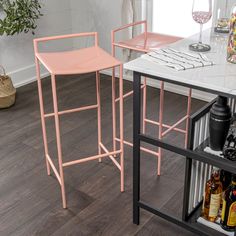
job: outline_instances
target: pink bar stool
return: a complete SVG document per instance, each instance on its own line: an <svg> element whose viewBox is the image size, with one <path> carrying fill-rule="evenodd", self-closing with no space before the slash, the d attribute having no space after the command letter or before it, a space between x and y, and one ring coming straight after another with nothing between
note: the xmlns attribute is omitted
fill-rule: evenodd
<svg viewBox="0 0 236 236"><path fill-rule="evenodd" d="M151 51L168 45L182 39L183 38L173 36L165 35L149 32L147 30L147 21L145 20L125 25L116 29L111 32L112 48L112 54L115 58L115 51L116 47L128 49L143 53L147 53ZM163 123L164 101L164 82L162 81L160 85L160 100L159 117L159 121L155 121L147 118L147 114L146 110L147 104L147 79L145 78L142 86L143 92L143 125L142 123L143 133L147 132L146 131L146 125L147 123L159 126L158 138L161 139L172 130L180 132L185 134L185 147L187 146L188 134L189 119L191 110L191 101L192 91L193 90L189 89L187 110L187 114L183 118L179 120L174 124L171 125ZM144 25L144 32L130 39L124 41L118 42L115 41L115 34L127 28L136 26L139 25ZM141 150L158 157L158 161L157 168L157 175L160 175L161 159L161 148L158 148L158 152L145 148L141 147ZM112 101L113 109L113 116L116 117L116 102L119 102L120 97L116 98L115 91L115 70L113 69L112 77L113 89ZM114 123L113 128L113 146L116 147L116 141L120 141L120 139L116 137L116 126ZM186 121L185 129L177 128L182 122ZM133 90L123 95L123 99L133 94ZM124 144L131 146L134 145L130 142L124 140Z"/></svg>
<svg viewBox="0 0 236 236"><path fill-rule="evenodd" d="M122 63L107 53L98 46L98 37L96 32L89 33L84 33L50 37L35 39L34 42L35 58L38 88L40 108L44 146L45 152L47 171L48 175L50 175L52 169L61 187L63 208L67 208L64 177L64 168L70 166L81 163L98 159L100 162L102 158L109 157L120 171L120 182L121 180L120 188L122 193L124 190L124 156L123 133L123 68ZM61 140L59 116L70 113L84 111L91 109L97 109L98 125L98 154L96 155L68 162L63 162ZM110 68L114 68L119 66L120 70L119 89L120 103L119 101L120 109L120 149L109 151L102 142L101 127L101 113L100 90L100 76L99 71ZM91 72L96 72L96 84L97 102L96 104L68 110L60 111L58 109L56 82L56 76L60 75L83 74ZM94 46L77 50L63 52L41 53L38 50L38 43L47 41L78 37L88 37L87 36L94 37L95 41L95 45ZM46 114L44 110L44 106L40 73L40 67L39 62L41 62L51 74L51 80L53 99L53 104L54 112ZM55 120L55 125L59 171L57 169L49 155L45 119L53 116ZM120 157L120 162L117 161L118 154Z"/></svg>

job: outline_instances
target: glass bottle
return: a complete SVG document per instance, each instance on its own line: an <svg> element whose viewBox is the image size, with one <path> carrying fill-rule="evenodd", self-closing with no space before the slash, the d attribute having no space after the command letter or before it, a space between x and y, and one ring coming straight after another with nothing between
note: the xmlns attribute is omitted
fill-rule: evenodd
<svg viewBox="0 0 236 236"><path fill-rule="evenodd" d="M216 22L215 26L214 31L220 33L229 33L229 28L230 14L230 10L229 1L227 0L225 0L224 3L222 2L219 3L219 6L217 10Z"/></svg>
<svg viewBox="0 0 236 236"><path fill-rule="evenodd" d="M222 169L220 171L220 180L222 184L222 196L220 204L219 216L221 219L222 211L223 201L223 197L225 193L226 189L227 190L231 183L232 175L231 173Z"/></svg>
<svg viewBox="0 0 236 236"><path fill-rule="evenodd" d="M233 175L231 183L229 187L225 192L224 196L223 197L223 203L221 220L220 224L223 229L229 231L234 231L236 226L236 175Z"/></svg>
<svg viewBox="0 0 236 236"><path fill-rule="evenodd" d="M236 5L234 5L233 9L232 7L232 12L230 20L230 26L229 37L227 49L227 61L231 63L236 63Z"/></svg>
<svg viewBox="0 0 236 236"><path fill-rule="evenodd" d="M228 188L231 183L232 176L231 173L222 169L220 172L220 180L222 184L222 190L223 192Z"/></svg>
<svg viewBox="0 0 236 236"><path fill-rule="evenodd" d="M222 195L222 184L220 180L220 169L216 167L213 167L211 177L207 182L205 188L205 193L204 197L202 213L202 217L209 221L214 222L217 218L220 206Z"/></svg>

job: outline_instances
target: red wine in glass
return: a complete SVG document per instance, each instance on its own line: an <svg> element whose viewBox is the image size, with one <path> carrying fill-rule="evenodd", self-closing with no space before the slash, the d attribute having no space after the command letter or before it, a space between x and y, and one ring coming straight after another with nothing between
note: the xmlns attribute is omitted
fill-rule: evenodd
<svg viewBox="0 0 236 236"><path fill-rule="evenodd" d="M191 44L189 47L190 50L201 52L209 51L211 48L209 45L205 44L202 43L202 32L203 24L207 23L211 18L212 16L212 0L193 0L192 12L192 16L195 22L199 23L200 24L200 28L199 41L198 43Z"/></svg>

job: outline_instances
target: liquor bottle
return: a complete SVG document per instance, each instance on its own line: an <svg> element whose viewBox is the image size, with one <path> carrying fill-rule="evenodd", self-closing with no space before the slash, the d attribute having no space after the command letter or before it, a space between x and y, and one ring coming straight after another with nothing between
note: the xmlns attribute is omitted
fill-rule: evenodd
<svg viewBox="0 0 236 236"><path fill-rule="evenodd" d="M220 171L220 180L222 184L222 196L220 204L220 208L218 216L220 217L218 218L221 218L222 212L223 201L223 197L225 193L225 192L231 183L232 175L231 173L222 169Z"/></svg>
<svg viewBox="0 0 236 236"><path fill-rule="evenodd" d="M234 231L236 226L236 175L234 175L233 174L231 183L227 190L226 190L224 195L223 198L223 203L221 221L221 227L226 230L229 231Z"/></svg>
<svg viewBox="0 0 236 236"><path fill-rule="evenodd" d="M220 175L220 180L222 184L222 188L223 192L228 188L231 183L232 176L231 173L222 169L221 168Z"/></svg>
<svg viewBox="0 0 236 236"><path fill-rule="evenodd" d="M205 188L205 193L203 205L202 214L203 218L212 222L213 222L217 219L218 213L220 206L222 195L222 184L220 180L220 169L216 167L213 167L213 171L212 172L211 177L207 182Z"/></svg>

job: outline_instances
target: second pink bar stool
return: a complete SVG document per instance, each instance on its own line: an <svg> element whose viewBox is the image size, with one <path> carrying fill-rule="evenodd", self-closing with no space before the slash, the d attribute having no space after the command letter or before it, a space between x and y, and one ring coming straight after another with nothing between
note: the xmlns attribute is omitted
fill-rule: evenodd
<svg viewBox="0 0 236 236"><path fill-rule="evenodd" d="M147 53L160 48L168 46L170 44L182 39L183 38L167 35L159 34L147 31L147 21L145 20L125 25L116 29L111 32L112 50L112 54L115 58L115 52L116 47L133 50L137 52L143 53ZM163 80L160 84L160 100L159 117L159 121L155 121L147 118L147 98L147 79L145 78L142 86L143 92L143 133L147 132L146 131L146 125L147 123L159 126L158 138L161 139L172 130L180 132L185 134L185 146L187 145L189 120L191 108L191 102L192 90L189 88L187 111L185 116L173 124L163 124L164 100L164 84ZM138 26L144 26L144 32L130 39L124 40L126 41L116 42L115 37L117 32L120 32L128 28ZM141 150L158 157L158 161L157 168L157 175L160 175L161 163L161 148L159 148L157 152L143 147L141 147ZM120 98L116 98L115 91L115 70L113 70L112 78L113 84L113 113L115 118L116 106L116 102L118 102ZM113 141L113 145L116 146L116 141L120 142L120 139L116 137L116 127L114 124L113 128L114 132ZM186 121L186 129L177 128L182 122ZM133 94L133 90L123 95L125 98ZM130 146L134 146L131 142L124 140L124 143Z"/></svg>
<svg viewBox="0 0 236 236"><path fill-rule="evenodd" d="M86 33L58 36L35 39L34 42L35 57L37 77L40 108L44 146L47 170L48 175L53 171L61 187L63 208L67 208L64 175L64 169L70 166L81 163L98 159L101 161L101 158L108 157L111 159L120 172L120 190L124 192L124 158L123 135L123 70L122 63L103 50L98 45L98 36L96 32L92 32L90 33ZM60 123L59 116L70 113L83 111L96 108L98 118L97 122L98 126L98 154L67 162L63 162L60 127ZM109 151L102 142L101 125L100 79L99 71L110 68L114 68L119 66L120 70L119 86L120 106L120 145L119 149ZM82 74L94 72L96 73L96 86L97 102L98 103L82 107L59 111L58 106L58 100L56 84L56 75L63 75ZM91 47L75 50L63 52L58 52L42 53L38 51L38 43L55 40L78 37L89 37L87 36L94 37L95 41L95 45ZM40 72L40 65L40 61L51 74L51 80L53 99L53 112L46 114L44 110L44 102ZM57 147L57 154L59 167L58 171L49 154L46 127L46 118L54 118L55 122L56 139ZM120 162L117 161L117 156L120 156Z"/></svg>

